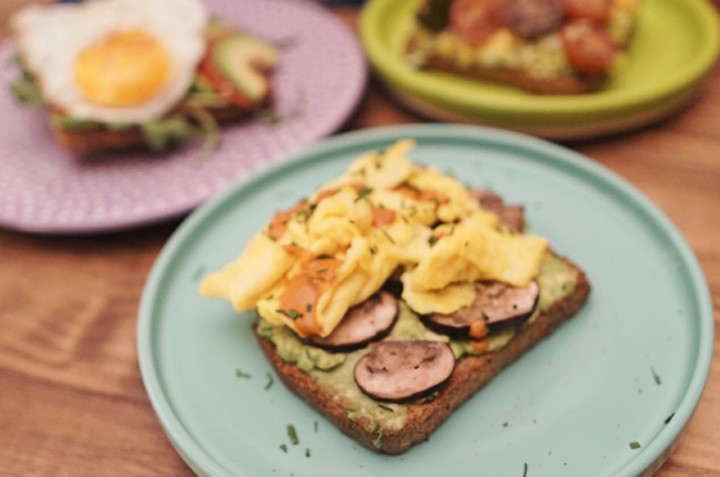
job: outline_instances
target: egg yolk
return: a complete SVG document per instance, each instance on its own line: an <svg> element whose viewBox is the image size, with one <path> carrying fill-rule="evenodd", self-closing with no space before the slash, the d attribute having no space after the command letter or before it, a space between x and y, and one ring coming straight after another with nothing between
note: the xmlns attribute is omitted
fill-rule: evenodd
<svg viewBox="0 0 720 477"><path fill-rule="evenodd" d="M87 101L107 107L132 107L142 105L162 90L169 77L171 60L168 53L161 43L153 36L141 30L126 30L114 32L82 51L77 57L74 67L74 81Z"/></svg>

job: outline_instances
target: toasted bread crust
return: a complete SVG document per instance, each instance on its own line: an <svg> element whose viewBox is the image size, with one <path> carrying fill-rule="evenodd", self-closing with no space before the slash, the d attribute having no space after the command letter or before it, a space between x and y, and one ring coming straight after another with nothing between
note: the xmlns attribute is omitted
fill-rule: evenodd
<svg viewBox="0 0 720 477"><path fill-rule="evenodd" d="M402 428L394 431L385 431L380 440L373 430L373 423L365 419L351 420L345 410L352 405L336 398L330 391L323 388L309 375L293 364L282 360L277 354L273 343L260 335L256 335L263 351L285 385L327 418L345 434L371 449L389 454L401 454L413 445L428 439L429 435L461 404L486 384L506 366L513 362L542 339L551 333L580 309L589 295L590 285L585 273L567 258L562 260L578 271L578 279L574 290L563 299L554 303L531 323L520 328L507 346L480 356L465 356L458 360L453 374L434 399L418 404L409 404L408 418Z"/></svg>
<svg viewBox="0 0 720 477"><path fill-rule="evenodd" d="M112 130L104 128L80 129L73 129L58 127L52 127L53 134L57 142L66 150L78 156L89 157L101 152L115 152L145 149L148 147L141 129L137 127L121 130ZM252 110L233 105L222 106L207 110L219 124L223 124L242 119L252 114Z"/></svg>
<svg viewBox="0 0 720 477"><path fill-rule="evenodd" d="M476 65L468 67L461 65L456 58L437 54L430 54L426 59L423 69L445 72L476 79L495 82L522 89L533 93L550 95L555 94L561 95L590 93L600 89L606 77L606 74L583 75L541 76L520 68L511 68L503 67L493 68ZM411 54L417 49L417 42L411 37L407 45L407 53Z"/></svg>

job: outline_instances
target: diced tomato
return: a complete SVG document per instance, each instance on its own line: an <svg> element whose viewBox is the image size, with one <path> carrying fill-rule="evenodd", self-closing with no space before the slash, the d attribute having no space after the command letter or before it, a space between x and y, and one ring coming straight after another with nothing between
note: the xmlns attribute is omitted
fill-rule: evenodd
<svg viewBox="0 0 720 477"><path fill-rule="evenodd" d="M204 57L202 58L198 68L198 73L209 82L212 87L218 94L240 107L248 109L254 107L253 101L237 89L230 80L221 73L215 65L212 59L212 50L216 41L208 40L208 45Z"/></svg>
<svg viewBox="0 0 720 477"><path fill-rule="evenodd" d="M477 45L483 42L499 28L503 25L502 14L496 0L454 0L450 8L449 17L451 29L465 41L473 45Z"/></svg>
<svg viewBox="0 0 720 477"><path fill-rule="evenodd" d="M568 18L572 20L586 20L599 25L605 24L609 17L612 5L612 0L565 0L565 12Z"/></svg>
<svg viewBox="0 0 720 477"><path fill-rule="evenodd" d="M579 24L575 22L564 28L562 34L563 46L569 62L575 69L583 73L593 74L608 71L614 62L618 47L607 32L590 26L585 23Z"/></svg>

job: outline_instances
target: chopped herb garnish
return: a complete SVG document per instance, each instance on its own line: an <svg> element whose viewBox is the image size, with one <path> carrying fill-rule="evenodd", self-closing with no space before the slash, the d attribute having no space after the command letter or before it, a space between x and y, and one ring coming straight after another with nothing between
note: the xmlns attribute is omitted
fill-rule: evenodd
<svg viewBox="0 0 720 477"><path fill-rule="evenodd" d="M309 219L316 208L318 204L311 204L306 208L302 209L296 212L296 220L300 223L304 223Z"/></svg>
<svg viewBox="0 0 720 477"><path fill-rule="evenodd" d="M293 445L297 445L299 443L299 439L297 435L296 431L293 425L289 424L288 426L287 424L287 433L290 440Z"/></svg>
<svg viewBox="0 0 720 477"><path fill-rule="evenodd" d="M373 191L373 189L369 187L365 187L357 192L359 193L355 199L355 203L356 202L365 198L370 195Z"/></svg>
<svg viewBox="0 0 720 477"><path fill-rule="evenodd" d="M316 432L317 434L319 426L318 421L314 421L314 432Z"/></svg>
<svg viewBox="0 0 720 477"><path fill-rule="evenodd" d="M512 306L513 309L516 310L518 309L518 305L514 303Z"/></svg>
<svg viewBox="0 0 720 477"><path fill-rule="evenodd" d="M380 407L380 408L390 412L394 412L394 409L391 407L382 403L378 403L378 407Z"/></svg>
<svg viewBox="0 0 720 477"><path fill-rule="evenodd" d="M370 253L374 255L374 253L375 255L378 251L377 247L373 245L374 246L370 246L369 249Z"/></svg>
<svg viewBox="0 0 720 477"><path fill-rule="evenodd" d="M675 413L671 413L665 420L664 423L667 424L671 421L674 416Z"/></svg>
<svg viewBox="0 0 720 477"><path fill-rule="evenodd" d="M286 310L281 309L277 309L276 312L288 317L289 318L294 320L303 316L303 314L298 311L294 309Z"/></svg>
<svg viewBox="0 0 720 477"><path fill-rule="evenodd" d="M490 318L488 314L484 311L481 312L482 317L485 321L489 321Z"/></svg>
<svg viewBox="0 0 720 477"><path fill-rule="evenodd" d="M272 300L274 298L274 294L271 294L267 296L266 300Z"/></svg>
<svg viewBox="0 0 720 477"><path fill-rule="evenodd" d="M653 367L651 367L651 370L653 377L654 380L657 385L661 385L661 378Z"/></svg>
<svg viewBox="0 0 720 477"><path fill-rule="evenodd" d="M395 242L394 240L385 229L380 229L382 232L388 239L392 244L395 244Z"/></svg>
<svg viewBox="0 0 720 477"><path fill-rule="evenodd" d="M326 254L322 254L316 257L317 260L326 260L334 258L330 255Z"/></svg>
<svg viewBox="0 0 720 477"><path fill-rule="evenodd" d="M198 267L198 268L194 273L192 276L192 280L196 280L202 276L205 272L205 267L206 266L202 265Z"/></svg>
<svg viewBox="0 0 720 477"><path fill-rule="evenodd" d="M308 459L309 458L311 454L310 455L310 450L311 449L307 448L305 450L305 455Z"/></svg>
<svg viewBox="0 0 720 477"><path fill-rule="evenodd" d="M634 450L640 448L641 446L637 441L633 441L629 443L630 448Z"/></svg>
<svg viewBox="0 0 720 477"><path fill-rule="evenodd" d="M272 375L268 372L267 371L266 375L268 379L264 389L267 390L273 385L274 381L274 379Z"/></svg>
<svg viewBox="0 0 720 477"><path fill-rule="evenodd" d="M437 243L439 239L437 236L433 235L431 235L431 236L428 240L428 244L432 247Z"/></svg>
<svg viewBox="0 0 720 477"><path fill-rule="evenodd" d="M412 217L417 214L417 207L414 205L412 205L409 209L409 217Z"/></svg>
<svg viewBox="0 0 720 477"><path fill-rule="evenodd" d="M377 423L374 423L370 430L371 435L372 434L375 434L379 428L379 423L375 422Z"/></svg>
<svg viewBox="0 0 720 477"><path fill-rule="evenodd" d="M384 430L383 432L382 428L373 441L373 445L375 448L379 448L381 446L384 435Z"/></svg>
<svg viewBox="0 0 720 477"><path fill-rule="evenodd" d="M236 377L243 378L252 378L252 376L251 374L246 372L239 368L236 368L235 373Z"/></svg>
<svg viewBox="0 0 720 477"><path fill-rule="evenodd" d="M523 465L523 472L522 477L527 477L528 473L528 465L529 464L525 463Z"/></svg>
<svg viewBox="0 0 720 477"><path fill-rule="evenodd" d="M314 306L310 303L309 302L306 306L306 310L308 313L312 311L313 307Z"/></svg>
<svg viewBox="0 0 720 477"><path fill-rule="evenodd" d="M282 451L287 453L287 448L286 444L282 443L279 447Z"/></svg>

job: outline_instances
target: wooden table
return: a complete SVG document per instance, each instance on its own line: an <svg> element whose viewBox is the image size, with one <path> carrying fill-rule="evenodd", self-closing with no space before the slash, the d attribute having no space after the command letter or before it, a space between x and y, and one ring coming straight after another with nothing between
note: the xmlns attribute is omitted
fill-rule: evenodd
<svg viewBox="0 0 720 477"><path fill-rule="evenodd" d="M136 350L136 320L138 304L145 279L162 246L177 227L178 221L136 230L97 236L41 236L0 230L0 474L8 476L188 476L193 475L169 443L151 407L139 374ZM668 214L696 252L712 291L716 323L720 316L720 68L715 68L702 88L702 99L680 114L645 129L614 137L569 145L628 179ZM680 446L656 475L660 477L720 476L720 355L716 351L708 384ZM374 126L425 121L394 103L373 80L364 99L344 130L354 130ZM334 7L335 12L355 29L358 12L351 7ZM1 28L9 11L24 0L14 0L0 5Z"/></svg>

